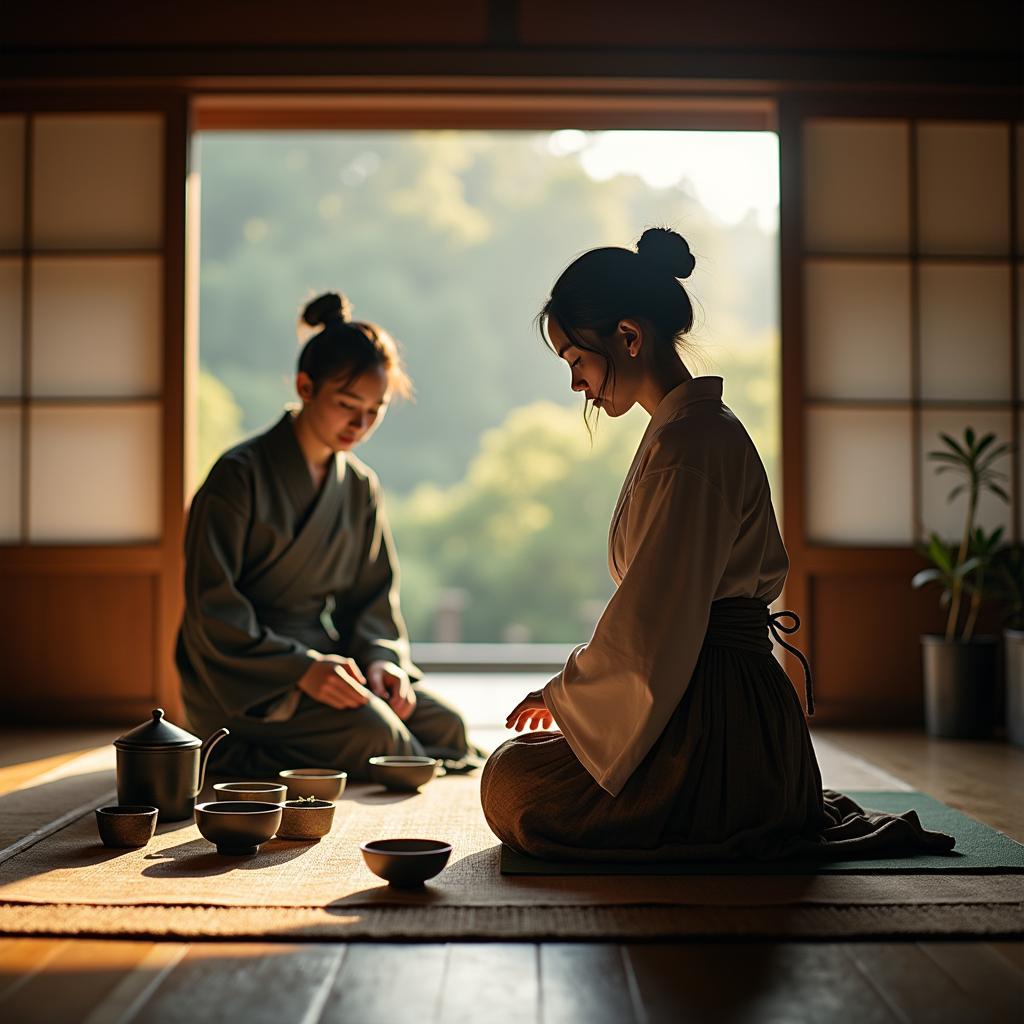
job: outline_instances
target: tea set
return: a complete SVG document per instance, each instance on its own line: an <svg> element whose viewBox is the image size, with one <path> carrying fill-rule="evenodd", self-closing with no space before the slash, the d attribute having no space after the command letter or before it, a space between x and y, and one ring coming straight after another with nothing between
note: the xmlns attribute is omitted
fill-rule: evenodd
<svg viewBox="0 0 1024 1024"><path fill-rule="evenodd" d="M96 809L96 821L101 840L110 848L145 847L155 834L156 823L194 819L201 834L224 856L253 856L270 838L317 841L331 831L336 804L346 786L347 773L330 768L298 768L279 771L278 782L252 781L214 783L215 800L197 804L211 750L229 734L223 727L204 741L166 720L163 709L154 709L151 719L115 740L118 805ZM450 857L452 845L440 841L420 839L386 839L360 845L368 869L395 886L418 886L441 871ZM416 792L436 775L441 761L427 757L389 755L370 758L370 775L390 790Z"/></svg>

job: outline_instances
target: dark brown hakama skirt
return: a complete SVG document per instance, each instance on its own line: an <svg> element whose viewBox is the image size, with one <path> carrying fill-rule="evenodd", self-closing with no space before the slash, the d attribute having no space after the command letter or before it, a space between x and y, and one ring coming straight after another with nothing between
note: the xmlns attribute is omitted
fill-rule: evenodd
<svg viewBox="0 0 1024 1024"><path fill-rule="evenodd" d="M706 637L686 693L658 740L616 797L601 788L582 765L560 732L529 733L505 742L489 757L480 782L485 818L500 840L521 853L551 859L655 861L721 859L767 860L814 856L829 857L885 856L951 850L954 838L923 829L915 811L894 815L865 810L844 795L821 788L821 777L802 708L790 681L772 653L767 605L758 599L730 598L713 603Z"/></svg>

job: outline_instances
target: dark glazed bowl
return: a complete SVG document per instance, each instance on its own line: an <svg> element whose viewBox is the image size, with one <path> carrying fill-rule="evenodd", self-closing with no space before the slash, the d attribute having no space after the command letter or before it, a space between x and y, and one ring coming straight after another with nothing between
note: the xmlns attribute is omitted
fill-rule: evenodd
<svg viewBox="0 0 1024 1024"><path fill-rule="evenodd" d="M227 782L214 784L215 798L218 800L253 801L273 803L283 803L287 798L287 787L282 784L263 782Z"/></svg>
<svg viewBox="0 0 1024 1024"><path fill-rule="evenodd" d="M393 886L400 888L420 887L424 881L438 874L446 865L452 851L451 845L442 841L423 839L389 839L369 842L360 846L364 860L370 870Z"/></svg>
<svg viewBox="0 0 1024 1024"><path fill-rule="evenodd" d="M281 822L282 808L281 804L252 801L212 801L195 806L195 820L201 835L217 846L218 853L231 856L253 855L258 852L259 846L274 836Z"/></svg>
<svg viewBox="0 0 1024 1024"><path fill-rule="evenodd" d="M387 755L369 758L371 777L389 789L399 791L414 792L434 778L441 763L438 759L422 756Z"/></svg>
<svg viewBox="0 0 1024 1024"><path fill-rule="evenodd" d="M158 816L158 810L155 806L143 805L115 805L96 809L95 813L99 835L104 845L113 848L136 848L146 846L154 834Z"/></svg>
<svg viewBox="0 0 1024 1024"><path fill-rule="evenodd" d="M281 824L276 835L280 838L317 841L330 832L334 818L336 805L332 801L317 800L313 802L289 801L284 805Z"/></svg>
<svg viewBox="0 0 1024 1024"><path fill-rule="evenodd" d="M347 773L333 768L302 768L279 771L279 778L287 787L289 800L312 796L321 800L333 801L339 798L346 786Z"/></svg>

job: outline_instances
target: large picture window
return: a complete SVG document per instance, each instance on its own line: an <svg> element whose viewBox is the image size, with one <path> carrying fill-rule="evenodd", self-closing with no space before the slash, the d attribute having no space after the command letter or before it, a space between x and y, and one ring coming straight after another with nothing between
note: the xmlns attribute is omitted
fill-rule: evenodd
<svg viewBox="0 0 1024 1024"><path fill-rule="evenodd" d="M639 409L618 421L600 420L591 441L582 421L582 399L569 391L566 369L545 347L531 322L559 272L577 253L600 244L631 245L647 225L670 224L686 235L698 260L691 290L698 303L698 326L685 357L694 372L724 375L726 401L750 429L779 495L778 146L774 133L674 131L448 131L201 132L195 137L193 162L201 180L199 452L192 479L198 485L220 450L270 424L294 394L297 314L306 298L325 289L343 290L354 305L354 317L379 322L400 340L417 391L414 403L396 403L375 436L357 452L381 476L401 560L403 608L414 640L492 643L574 643L587 638L612 588L603 555L610 510L647 417Z"/></svg>

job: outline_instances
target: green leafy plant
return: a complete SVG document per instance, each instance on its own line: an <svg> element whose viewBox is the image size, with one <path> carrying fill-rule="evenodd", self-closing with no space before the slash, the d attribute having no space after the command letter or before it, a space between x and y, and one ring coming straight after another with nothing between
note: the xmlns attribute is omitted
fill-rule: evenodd
<svg viewBox="0 0 1024 1024"><path fill-rule="evenodd" d="M982 493L989 491L1008 504L1009 496L1003 484L1008 477L994 467L1012 449L1009 443L997 443L995 433L988 433L979 438L973 428L966 427L962 443L946 433L939 434L945 448L928 453L928 458L937 463L936 474L951 472L963 478L950 491L947 498L950 502L966 493L967 499L963 532L958 546L947 545L936 533L930 533L928 543L920 552L932 562L932 567L916 573L911 584L916 588L938 582L942 587L941 606L949 608L945 633L947 643L957 639L967 643L971 640L981 605L986 596L987 580L1002 539L1002 528L987 533L975 524L978 502Z"/></svg>

